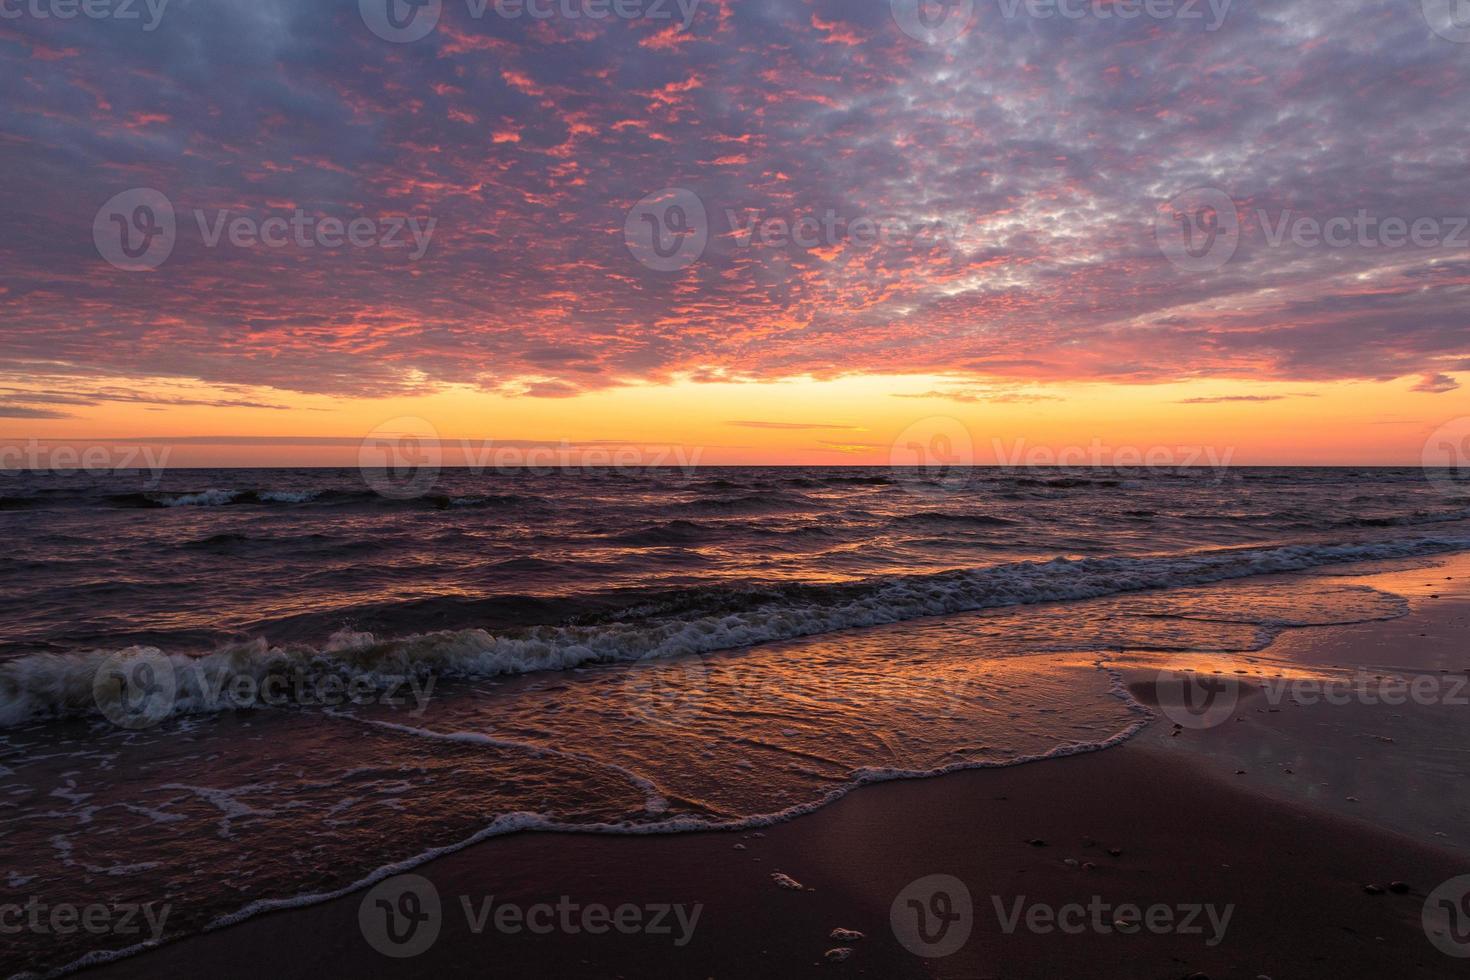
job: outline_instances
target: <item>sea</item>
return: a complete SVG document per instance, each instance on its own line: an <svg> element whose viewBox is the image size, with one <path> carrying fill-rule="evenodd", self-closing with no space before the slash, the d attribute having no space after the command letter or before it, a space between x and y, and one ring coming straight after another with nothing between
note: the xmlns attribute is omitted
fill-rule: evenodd
<svg viewBox="0 0 1470 980"><path fill-rule="evenodd" d="M324 901L495 836L527 831L650 834L752 829L812 811L866 783L1028 763L1115 746L1137 734L1156 714L1131 696L1113 662L1122 653L1245 655L1269 664L1272 642L1286 630L1404 616L1404 599L1355 582L1352 570L1470 550L1470 473L1402 468L742 468L446 470L405 476L346 469L172 469L158 473L0 472L0 844L4 893L17 904L136 907L136 932L22 932L0 948L0 975L54 975L268 911Z"/></svg>

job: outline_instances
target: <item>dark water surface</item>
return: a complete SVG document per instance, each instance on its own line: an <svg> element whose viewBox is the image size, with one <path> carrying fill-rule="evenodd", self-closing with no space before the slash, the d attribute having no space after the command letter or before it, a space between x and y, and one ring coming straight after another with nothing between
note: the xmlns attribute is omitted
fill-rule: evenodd
<svg viewBox="0 0 1470 980"><path fill-rule="evenodd" d="M739 468L686 471L448 472L410 500L378 496L356 471L169 471L156 486L145 477L3 475L0 500L7 549L0 576L0 839L8 892L51 902L149 903L169 910L164 940L271 907L310 902L472 841L523 828L639 833L756 825L807 811L867 781L1019 762L1105 747L1133 735L1148 718L1107 662L1114 651L1249 652L1261 672L1271 671L1270 642L1285 629L1399 617L1404 601L1343 576L1287 587L1258 575L1470 549L1470 482L1407 469L977 470L934 475L878 469ZM149 939L144 935L21 936L0 954L0 973L55 971L93 951L117 951Z"/></svg>
<svg viewBox="0 0 1470 980"><path fill-rule="evenodd" d="M836 602L853 593L949 572L1052 559L1178 556L1225 548L1400 542L1463 534L1470 511L1470 473L1459 484L1428 480L1419 469L965 470L938 477L886 469L739 468L653 471L480 472L448 470L413 500L379 497L356 470L174 470L157 482L147 477L0 475L0 523L9 549L0 571L0 655L148 644L173 652L204 652L224 642L245 639L321 644L341 628L393 637L438 630L701 616L768 603Z"/></svg>

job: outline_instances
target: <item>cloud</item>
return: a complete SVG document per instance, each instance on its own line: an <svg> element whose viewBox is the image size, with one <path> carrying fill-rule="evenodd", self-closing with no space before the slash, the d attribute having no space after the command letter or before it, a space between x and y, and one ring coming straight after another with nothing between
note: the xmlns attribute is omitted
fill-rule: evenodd
<svg viewBox="0 0 1470 980"><path fill-rule="evenodd" d="M1271 241L1280 221L1463 215L1470 173L1449 149L1470 140L1470 118L1453 98L1470 80L1464 49L1429 32L1415 3L1392 0L1233 5L1216 31L1203 19L1027 18L981 3L973 29L949 45L924 46L897 29L886 4L828 0L704 1L686 32L667 22L470 17L464 4L447 4L437 31L415 44L389 45L367 31L351 1L258 0L169 11L154 32L29 18L0 21L0 67L24 96L0 104L2 364L48 360L81 392L120 377L162 377L344 397L419 395L454 384L558 398L621 384L907 373L1022 385L1059 381L1145 383L1216 378L1310 382L1426 376L1466 357L1467 250L1450 240L1403 249L1369 239L1340 249ZM436 221L427 249L209 244L219 218L289 219L297 213L316 218ZM168 262L150 274L123 272L102 261L91 240L98 207L129 187L156 187L174 203L179 233ZM1169 198L1201 184L1219 187L1236 201L1242 236L1230 262L1204 272L1176 268L1156 242L1156 219ZM669 186L689 189L706 210L708 240L697 262L676 273L641 266L623 233L634 203Z"/></svg>
<svg viewBox="0 0 1470 980"><path fill-rule="evenodd" d="M1282 395L1237 395L1235 396L1207 396L1190 398L1177 401L1176 404L1208 404L1274 402L1284 400L1292 396Z"/></svg>
<svg viewBox="0 0 1470 980"><path fill-rule="evenodd" d="M959 390L951 391L932 390L922 393L894 393L892 397L911 399L924 399L945 400L968 404L981 402L1001 404L1012 403L1032 403L1064 400L1058 396L1038 393L1011 391L967 391Z"/></svg>
<svg viewBox="0 0 1470 980"><path fill-rule="evenodd" d="M88 437L86 441L109 444L137 444L179 446L361 448L369 434L337 436L303 436L239 435L220 434L200 436ZM611 449L661 447L667 444L637 439L618 440L614 439L582 440L571 441L563 439L447 439L419 438L419 446L434 447L450 452L468 451L474 453L489 449L522 449L551 450L574 449ZM69 443L77 440L65 438L44 440L55 443ZM723 446L702 448L751 448Z"/></svg>
<svg viewBox="0 0 1470 980"><path fill-rule="evenodd" d="M94 406L100 403L135 403L147 405L181 407L245 408L284 411L310 410L283 404L231 398L203 399L174 397L133 392L118 392L105 389L98 389L85 393L74 394L30 391L17 388L0 388L0 393L31 403L58 404L81 406Z"/></svg>
<svg viewBox="0 0 1470 980"><path fill-rule="evenodd" d="M1410 390L1417 392L1439 394L1457 390L1461 387L1460 383L1446 374L1430 372L1424 375L1419 382L1414 385Z"/></svg>
<svg viewBox="0 0 1470 980"><path fill-rule="evenodd" d="M583 393L583 389L576 386L559 381L545 381L528 384L523 394L529 397L554 399L567 398L573 398Z"/></svg>
<svg viewBox="0 0 1470 980"><path fill-rule="evenodd" d="M61 419L70 417L69 413L53 410L20 405L0 404L0 417L23 419Z"/></svg>
<svg viewBox="0 0 1470 980"><path fill-rule="evenodd" d="M892 448L886 444L866 442L835 442L821 439L817 451L824 452L839 453L845 455L862 455L869 454L872 450Z"/></svg>
<svg viewBox="0 0 1470 980"><path fill-rule="evenodd" d="M860 427L849 425L814 423L797 423L758 421L728 421L726 425L749 428L775 430L790 430L794 431L811 430L858 430Z"/></svg>

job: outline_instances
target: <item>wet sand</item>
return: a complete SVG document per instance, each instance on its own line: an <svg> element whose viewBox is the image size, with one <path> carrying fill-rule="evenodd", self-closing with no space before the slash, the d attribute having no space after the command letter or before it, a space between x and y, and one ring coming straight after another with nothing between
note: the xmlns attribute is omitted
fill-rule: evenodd
<svg viewBox="0 0 1470 980"><path fill-rule="evenodd" d="M1452 701L1453 683L1442 683L1440 704L1310 703L1261 690L1248 665L1199 664L1240 680L1241 702L1221 725L1177 731L1163 715L1142 736L1114 750L1024 766L865 787L815 813L764 830L651 837L530 833L492 840L417 868L441 899L438 939L414 958L392 959L372 948L359 921L367 891L315 906L261 917L88 971L88 976L399 975L608 977L775 977L830 974L881 977L1462 977L1467 964L1432 945L1421 918L1427 894L1449 878L1468 873L1462 732L1470 709ZM1470 560L1456 559L1354 580L1409 596L1413 613L1389 622L1290 631L1269 651L1275 663L1289 655L1311 677L1320 669L1411 669L1416 676L1462 676L1470 630ZM565 926L545 935L473 926L491 895L494 904L576 906ZM646 923L664 906L681 905L692 929L665 913L666 932L598 930L577 911L632 904ZM959 914L937 946L917 939L908 899L919 894L930 912ZM1153 660L1119 656L1133 693L1150 700ZM1067 934L1023 914L1036 906L1080 906ZM969 901L946 883L950 903L934 904L934 887L913 883L934 874L963 881ZM949 955L936 954L969 926L969 936ZM843 946L853 951L840 963L823 955ZM836 928L860 931L864 938L830 938ZM895 904L907 946L890 923Z"/></svg>

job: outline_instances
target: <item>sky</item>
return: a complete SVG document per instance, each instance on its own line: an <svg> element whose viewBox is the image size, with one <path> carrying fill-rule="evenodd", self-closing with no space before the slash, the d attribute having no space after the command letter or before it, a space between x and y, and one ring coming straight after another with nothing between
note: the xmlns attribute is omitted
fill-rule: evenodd
<svg viewBox="0 0 1470 980"><path fill-rule="evenodd" d="M0 0L0 169L0 447L166 445L175 465L351 465L374 434L410 431L448 446L631 448L649 460L670 449L706 463L882 464L950 450L978 463L1154 452L1161 463L1206 450L1239 463L1417 463L1446 426L1470 455L1470 130L1470 21L1448 0L947 0L389 0L49 0Z"/></svg>

